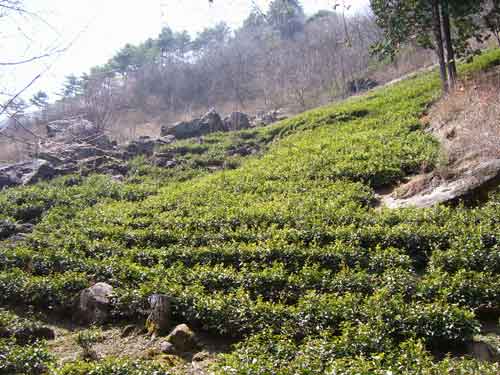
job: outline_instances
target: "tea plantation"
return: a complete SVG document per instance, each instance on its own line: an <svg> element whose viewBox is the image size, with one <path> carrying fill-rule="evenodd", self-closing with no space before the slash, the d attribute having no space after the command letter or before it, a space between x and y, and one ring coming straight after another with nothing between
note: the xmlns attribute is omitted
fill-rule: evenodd
<svg viewBox="0 0 500 375"><path fill-rule="evenodd" d="M439 96L439 80L435 73L418 76L340 103L311 111L265 128L207 136L201 144L190 139L164 147L181 161L174 169L160 169L139 158L131 162L132 172L125 182L115 182L105 176L71 176L30 187L8 189L0 193L0 219L23 223L29 220L36 224L32 234L14 246L0 244L0 305L10 312L20 308L57 315L62 320L70 318L76 297L81 290L99 281L110 283L115 289L112 314L114 322L142 322L150 294L161 293L171 296L174 320L211 335L237 341L233 351L220 356L210 371L219 374L472 374L499 375L499 363L482 362L466 355L466 346L486 322L497 324L500 314L500 191L493 192L488 202L474 206L439 206L428 209L385 209L376 206L375 190L398 183L406 176L435 168L440 161L439 145L421 126L420 117ZM113 375L170 374L169 368L155 362L113 358L95 362L80 361L60 366L41 341L20 342L15 336L0 335L0 374ZM461 76L472 75L500 64L500 50L479 55L471 64L461 66ZM17 324L34 325L7 311L0 315L0 328ZM257 153L230 152L244 147Z"/></svg>

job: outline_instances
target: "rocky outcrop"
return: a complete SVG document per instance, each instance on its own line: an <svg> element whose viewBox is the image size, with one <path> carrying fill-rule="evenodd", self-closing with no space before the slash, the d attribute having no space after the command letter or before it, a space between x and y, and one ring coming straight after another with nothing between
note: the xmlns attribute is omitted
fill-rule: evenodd
<svg viewBox="0 0 500 375"><path fill-rule="evenodd" d="M372 79L368 78L361 78L359 79L355 79L347 83L347 89L349 94L352 95L363 92L369 90L370 90L378 86L378 82Z"/></svg>
<svg viewBox="0 0 500 375"><path fill-rule="evenodd" d="M219 114L212 107L200 120L200 127L209 133L221 131L225 130L223 122Z"/></svg>
<svg viewBox="0 0 500 375"><path fill-rule="evenodd" d="M484 161L479 162L474 165L469 165L467 169L455 171L455 178L443 181L435 186L432 185L407 198L399 199L392 196L385 196L382 200L385 205L390 208L411 207L426 208L441 203L458 201L459 200L481 200L482 195L486 198L488 192L500 184L500 159Z"/></svg>
<svg viewBox="0 0 500 375"><path fill-rule="evenodd" d="M113 287L106 283L100 282L82 291L79 296L77 308L77 312L75 318L79 321L90 324L97 323L103 323L108 320L110 311L110 299L113 293Z"/></svg>
<svg viewBox="0 0 500 375"><path fill-rule="evenodd" d="M251 124L254 127L266 126L276 122L281 121L287 118L287 116L283 114L281 110L271 110L273 111L264 112L260 112L252 119Z"/></svg>
<svg viewBox="0 0 500 375"><path fill-rule="evenodd" d="M224 118L224 127L226 131L234 131L246 129L250 128L251 126L249 118L245 113L239 112L232 112L230 115Z"/></svg>
<svg viewBox="0 0 500 375"><path fill-rule="evenodd" d="M0 189L13 186L31 184L43 180L48 180L54 177L78 172L82 174L99 173L112 175L115 179L128 173L127 160L140 155L153 156L157 147L171 143L176 139L171 135L159 138L142 137L136 140L127 143L119 147L89 121L79 118L51 122L47 126L48 137L40 142L31 160L19 163L0 166ZM215 119L211 114L206 121L211 124ZM168 160L163 160L157 165L168 165Z"/></svg>
<svg viewBox="0 0 500 375"><path fill-rule="evenodd" d="M0 240L6 239L16 233L16 225L6 220L0 220Z"/></svg>
<svg viewBox="0 0 500 375"><path fill-rule="evenodd" d="M0 220L0 241L7 240L11 243L17 242L23 240L28 234L32 232L34 227L33 224L28 223L20 224L16 224L11 222L7 220Z"/></svg>
<svg viewBox="0 0 500 375"><path fill-rule="evenodd" d="M52 179L57 173L53 166L47 161L39 158L28 161L8 165L0 168L0 189L7 187L18 185L23 185L35 183L44 180Z"/></svg>
<svg viewBox="0 0 500 375"><path fill-rule="evenodd" d="M192 120L179 122L171 126L162 126L161 131L161 135L162 137L170 135L178 139L182 139L198 137L211 133L225 130L224 124L219 114L213 108L201 118L196 118Z"/></svg>
<svg viewBox="0 0 500 375"><path fill-rule="evenodd" d="M91 138L100 136L102 133L99 128L87 120L80 117L63 119L50 122L46 127L48 138L56 139L58 141L67 143L80 141L81 140L87 140Z"/></svg>
<svg viewBox="0 0 500 375"><path fill-rule="evenodd" d="M159 146L166 145L171 143L175 141L175 137L172 135L166 135L159 138L152 138L147 136L143 136L137 139L138 140L133 140L123 145L122 147L126 154L126 158L131 158L135 157L139 155L143 155L150 156L154 154L155 149Z"/></svg>

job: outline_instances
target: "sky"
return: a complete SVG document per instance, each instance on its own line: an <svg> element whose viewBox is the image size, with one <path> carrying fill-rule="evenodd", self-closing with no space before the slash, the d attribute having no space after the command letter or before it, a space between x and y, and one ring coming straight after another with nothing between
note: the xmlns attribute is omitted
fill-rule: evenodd
<svg viewBox="0 0 500 375"><path fill-rule="evenodd" d="M22 56L28 56L49 50L68 49L63 53L57 53L51 58L21 67L0 69L0 90L14 91L26 84L39 73L44 73L29 90L29 95L39 90L44 90L53 95L60 88L65 76L73 73L77 75L88 71L93 66L104 64L122 47L127 43L137 44L151 37L156 37L163 26L168 26L177 31L186 30L194 34L223 20L233 27L238 27L250 12L252 0L214 0L212 5L206 0L70 0L24 0L26 6L40 17L16 19L12 23L11 39L5 37L5 33L1 33L0 47L3 51L10 51L10 56L3 53L2 59L13 60ZM302 0L306 14L312 14L321 9L332 9L336 1L350 7L350 12L360 12L368 6L369 0ZM254 0L262 9L266 9L269 0ZM18 24L22 24L22 33L19 33Z"/></svg>

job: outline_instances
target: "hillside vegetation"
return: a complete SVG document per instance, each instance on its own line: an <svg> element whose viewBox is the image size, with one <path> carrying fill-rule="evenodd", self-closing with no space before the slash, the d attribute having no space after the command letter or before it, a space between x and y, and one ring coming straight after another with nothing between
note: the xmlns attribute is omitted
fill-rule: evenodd
<svg viewBox="0 0 500 375"><path fill-rule="evenodd" d="M400 182L405 176L434 169L440 162L439 144L421 128L420 117L439 96L439 79L435 73L418 76L340 103L316 109L266 128L206 136L203 141L187 140L164 147L180 161L174 169L153 168L143 159L132 160L133 171L123 183L102 176L71 176L30 187L8 189L0 193L0 219L36 223L33 233L23 242L0 245L0 304L11 311L30 310L59 317L62 322L70 316L79 291L102 280L114 287L113 322L143 322L150 294L163 293L171 297L174 320L214 336L238 341L233 351L218 357L211 372L229 374L499 374L499 365L464 357L465 347L486 323L498 324L500 309L500 191L493 193L487 203L478 207L453 206L390 210L377 207L375 191ZM60 367L42 343L19 342L14 338L1 338L0 343L0 374L154 374L171 373L163 358L139 361L123 358L110 358L94 362L72 362ZM473 75L500 64L500 51L496 50L477 57L473 63L461 66L461 75ZM0 316L0 328L20 319L20 324L30 324L10 312ZM257 150L257 154L241 153L242 148Z"/></svg>

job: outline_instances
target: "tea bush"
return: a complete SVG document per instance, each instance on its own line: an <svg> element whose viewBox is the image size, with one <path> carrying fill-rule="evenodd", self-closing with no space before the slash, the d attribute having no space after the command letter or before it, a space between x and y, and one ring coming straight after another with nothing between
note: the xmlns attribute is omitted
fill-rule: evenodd
<svg viewBox="0 0 500 375"><path fill-rule="evenodd" d="M38 375L45 374L48 368L48 365L52 362L53 358L48 352L42 343L22 346L17 345L14 340L0 338L0 374L5 375Z"/></svg>
<svg viewBox="0 0 500 375"><path fill-rule="evenodd" d="M477 207L451 206L391 210L377 207L377 189L393 185L410 174L433 169L439 157L438 143L421 128L420 117L439 95L439 77L434 73L424 74L340 103L316 109L265 128L208 135L201 140L184 140L163 147L161 151L176 159L177 165L169 169L152 166L144 157L130 161L130 174L122 184L103 176L69 177L29 187L13 188L0 192L0 216L13 222L30 220L37 225L25 241L9 246L0 243L0 304L5 305L29 305L40 311L70 312L80 291L95 282L104 281L114 286L111 315L116 320L143 320L151 293L165 293L172 299L172 320L189 323L213 335L231 337L240 342L232 353L225 355L213 371L226 374L330 374L341 373L378 374L496 374L499 366L466 359L446 357L447 352L458 352L479 331L481 314L485 312L497 320L500 311L499 274L500 193L493 194L487 203ZM111 358L97 363L74 362L52 371L57 375L163 373L159 366ZM500 61L499 50L481 56L463 69L469 74ZM440 361L429 353L440 353Z"/></svg>

